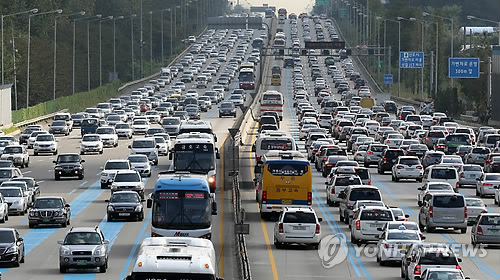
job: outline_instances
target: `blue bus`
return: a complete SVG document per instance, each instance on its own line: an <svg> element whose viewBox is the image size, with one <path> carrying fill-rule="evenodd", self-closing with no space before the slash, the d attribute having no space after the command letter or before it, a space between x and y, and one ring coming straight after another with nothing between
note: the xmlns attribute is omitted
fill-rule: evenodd
<svg viewBox="0 0 500 280"><path fill-rule="evenodd" d="M209 184L205 176L184 172L165 172L160 174L153 192L147 200L147 207L152 208L151 233L151 237L193 237L211 239L212 229L212 215L217 215L217 207L214 194L210 193Z"/></svg>

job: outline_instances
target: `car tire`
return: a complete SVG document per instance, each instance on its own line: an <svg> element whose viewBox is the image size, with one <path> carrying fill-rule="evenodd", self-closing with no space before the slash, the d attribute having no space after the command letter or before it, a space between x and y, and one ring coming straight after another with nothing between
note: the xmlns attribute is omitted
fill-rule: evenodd
<svg viewBox="0 0 500 280"><path fill-rule="evenodd" d="M107 185L102 183L101 184L101 189L106 189L107 187Z"/></svg>
<svg viewBox="0 0 500 280"><path fill-rule="evenodd" d="M143 210L139 216L138 216L137 220L139 221L143 221L144 219L144 214Z"/></svg>
<svg viewBox="0 0 500 280"><path fill-rule="evenodd" d="M34 156L38 156L38 152L34 152Z"/></svg>
<svg viewBox="0 0 500 280"><path fill-rule="evenodd" d="M66 273L66 268L62 266L59 267L59 272L62 273Z"/></svg>
<svg viewBox="0 0 500 280"><path fill-rule="evenodd" d="M0 223L5 223L6 219L5 213L3 217L0 221Z"/></svg>
<svg viewBox="0 0 500 280"><path fill-rule="evenodd" d="M394 176L394 180L395 182L399 182L400 179L396 176Z"/></svg>
<svg viewBox="0 0 500 280"><path fill-rule="evenodd" d="M60 176L56 175L55 176L55 180L58 181L60 180Z"/></svg>
<svg viewBox="0 0 500 280"><path fill-rule="evenodd" d="M20 265L20 257L18 256L14 262L11 264L15 267L19 267Z"/></svg>
<svg viewBox="0 0 500 280"><path fill-rule="evenodd" d="M64 221L61 225L62 228L66 228L67 226L67 221Z"/></svg>
<svg viewBox="0 0 500 280"><path fill-rule="evenodd" d="M462 228L460 229L461 233L461 234L465 234L467 231L467 226L466 228Z"/></svg>
<svg viewBox="0 0 500 280"><path fill-rule="evenodd" d="M319 247L319 243L315 243L313 244L312 245L313 249L316 249L316 251Z"/></svg>
<svg viewBox="0 0 500 280"><path fill-rule="evenodd" d="M99 272L102 273L106 273L108 264L107 263L107 259L105 263L105 264L99 267Z"/></svg>
<svg viewBox="0 0 500 280"><path fill-rule="evenodd" d="M423 178L419 178L418 177L417 182L422 182L423 180Z"/></svg>
<svg viewBox="0 0 500 280"><path fill-rule="evenodd" d="M480 194L476 186L475 194L476 196L480 196Z"/></svg>
<svg viewBox="0 0 500 280"><path fill-rule="evenodd" d="M20 263L25 263L25 254L23 250L23 254L20 260Z"/></svg>
<svg viewBox="0 0 500 280"><path fill-rule="evenodd" d="M82 151L81 150L80 155L84 155L84 152Z"/></svg>

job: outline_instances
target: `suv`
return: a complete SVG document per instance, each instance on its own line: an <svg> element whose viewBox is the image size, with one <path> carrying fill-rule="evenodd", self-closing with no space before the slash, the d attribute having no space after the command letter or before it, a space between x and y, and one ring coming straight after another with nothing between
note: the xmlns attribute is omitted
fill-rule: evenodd
<svg viewBox="0 0 500 280"><path fill-rule="evenodd" d="M382 196L380 191L377 186L367 185L349 185L344 191L340 193L338 197L341 199L339 204L340 220L347 224L349 221L349 217L353 216L353 207L356 201L361 200L382 201Z"/></svg>
<svg viewBox="0 0 500 280"><path fill-rule="evenodd" d="M311 207L305 208L291 208L285 207L281 213L274 227L274 245L279 249L291 243L306 244L311 244L316 250L319 246L321 233L320 228L320 223L323 219L317 217L315 212Z"/></svg>
<svg viewBox="0 0 500 280"><path fill-rule="evenodd" d="M101 139L101 136L97 134L87 134L82 137L80 148L80 154L83 155L86 153L96 152L100 154L104 153L103 152L103 143Z"/></svg>
<svg viewBox="0 0 500 280"><path fill-rule="evenodd" d="M108 188L109 188L112 183L116 173L120 170L132 170L132 166L128 160L108 160L102 169L101 177L100 182L101 180L101 189Z"/></svg>
<svg viewBox="0 0 500 280"><path fill-rule="evenodd" d="M397 160L397 162L393 165L392 170L392 181L397 182L401 179L415 179L419 182L422 182L423 168L418 157L414 156L400 156Z"/></svg>
<svg viewBox="0 0 500 280"><path fill-rule="evenodd" d="M219 105L219 118L223 117L224 116L229 116L236 117L236 110L235 106L233 102L224 102Z"/></svg>
<svg viewBox="0 0 500 280"><path fill-rule="evenodd" d="M114 147L118 147L118 136L114 127L98 127L95 133L96 134L100 135L103 145L103 146Z"/></svg>
<svg viewBox="0 0 500 280"><path fill-rule="evenodd" d="M15 166L18 166L22 168L24 167L28 167L30 159L29 156L27 149L22 145L10 145L5 147L1 156L0 159L4 160L8 160L12 161Z"/></svg>
<svg viewBox="0 0 500 280"><path fill-rule="evenodd" d="M347 174L339 174L331 177L330 181L325 182L326 186L326 194L327 192L326 199L328 206L339 206L340 200L339 195L347 186L352 185L362 185L362 182L359 176Z"/></svg>
<svg viewBox="0 0 500 280"><path fill-rule="evenodd" d="M372 164L378 163L379 159L381 158L384 151L384 150L388 149L388 145L378 144L370 144L365 155L364 160L364 167L368 167Z"/></svg>
<svg viewBox="0 0 500 280"><path fill-rule="evenodd" d="M132 141L131 145L129 145L129 149L131 149L131 154L140 154L148 156L148 158L154 165L158 165L159 161L158 151L158 147L154 138L137 138Z"/></svg>
<svg viewBox="0 0 500 280"><path fill-rule="evenodd" d="M2 252L0 255L0 263L9 263L16 267L20 267L20 263L24 263L25 259L25 246L24 241L17 230L13 228L0 228L0 251Z"/></svg>
<svg viewBox="0 0 500 280"><path fill-rule="evenodd" d="M378 162L378 169L377 167L378 174L384 174L386 170L387 171L390 171L400 156L404 156L404 154L403 150L399 149L387 149L382 153L381 157Z"/></svg>
<svg viewBox="0 0 500 280"><path fill-rule="evenodd" d="M481 213L478 217L476 223L472 226L471 233L471 243L475 246L478 244L500 244L500 233L498 229L500 225L500 214L496 213Z"/></svg>
<svg viewBox="0 0 500 280"><path fill-rule="evenodd" d="M39 197L35 202L33 207L29 213L29 228L32 228L38 225L43 224L60 224L62 228L70 224L70 220L71 216L70 206L63 197L55 196L49 197Z"/></svg>
<svg viewBox="0 0 500 280"><path fill-rule="evenodd" d="M116 219L121 218L133 218L141 222L144 218L144 210L142 202L145 200L141 198L136 191L118 191L111 194L111 198L104 201L108 203L107 208L107 221L111 222Z"/></svg>
<svg viewBox="0 0 500 280"><path fill-rule="evenodd" d="M9 187L3 186L5 187L0 187L0 192L3 196L7 202L8 206L8 214L14 213L20 215L24 216L28 209L28 200L27 196L21 187Z"/></svg>
<svg viewBox="0 0 500 280"><path fill-rule="evenodd" d="M417 252L413 258L413 262L409 263L406 274L408 279L418 279L427 269L434 268L448 268L455 269L460 268L459 262L463 261L459 258L457 258L455 252L450 248L445 245L440 246L442 247L434 246L428 247L422 246L424 247L419 248Z"/></svg>
<svg viewBox="0 0 500 280"><path fill-rule="evenodd" d="M467 230L467 209L465 199L463 195L456 193L429 193L424 196L423 203L418 216L419 226L422 232L425 228L427 232L432 232L437 227L459 229L463 235Z"/></svg>
<svg viewBox="0 0 500 280"><path fill-rule="evenodd" d="M34 155L36 156L40 153L52 153L53 155L57 155L58 151L58 142L52 134L40 134L42 135L38 135L34 143L33 147L34 151Z"/></svg>
<svg viewBox="0 0 500 280"><path fill-rule="evenodd" d="M54 172L55 180L60 180L61 177L78 177L79 180L82 180L84 177L84 168L82 164L86 161L84 159L83 161L78 153L66 153L58 155L57 160L52 162L56 164L54 168Z"/></svg>
<svg viewBox="0 0 500 280"><path fill-rule="evenodd" d="M145 185L138 171L134 170L118 170L113 180L111 187L111 194L117 191L130 190L136 191L143 199L144 197L144 191Z"/></svg>
<svg viewBox="0 0 500 280"><path fill-rule="evenodd" d="M96 226L95 228L87 227L72 228L66 235L64 241L57 241L60 245L59 256L59 263L60 273L65 273L70 268L99 268L100 273L105 273L108 266L108 248L109 240L106 240L101 230Z"/></svg>
<svg viewBox="0 0 500 280"><path fill-rule="evenodd" d="M389 207L371 206L363 206L359 208L354 217L351 224L351 243L360 245L359 244L364 241L378 241L379 239L380 233L377 229L384 227L386 223L391 221L395 221L392 212Z"/></svg>
<svg viewBox="0 0 500 280"><path fill-rule="evenodd" d="M147 177L151 177L152 171L151 173L152 169L151 164L146 155L129 155L127 159L130 163L134 170L138 171L141 175L142 176Z"/></svg>

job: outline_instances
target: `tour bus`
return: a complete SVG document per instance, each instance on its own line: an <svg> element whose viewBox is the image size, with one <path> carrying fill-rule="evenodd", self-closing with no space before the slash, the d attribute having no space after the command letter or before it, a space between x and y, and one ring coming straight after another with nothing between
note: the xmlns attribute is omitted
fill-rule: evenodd
<svg viewBox="0 0 500 280"><path fill-rule="evenodd" d="M283 109L284 101L283 96L280 92L276 91L267 91L262 94L260 105L260 112L261 114L268 111L273 111L277 112L280 119L281 120L283 120Z"/></svg>
<svg viewBox="0 0 500 280"><path fill-rule="evenodd" d="M256 161L260 161L265 154L272 150L285 151L294 151L298 150L294 138L282 131L267 131L269 132L264 132L260 134L258 138L255 142L255 153Z"/></svg>
<svg viewBox="0 0 500 280"><path fill-rule="evenodd" d="M273 213L277 214L281 211L283 207L306 207L312 205L312 170L310 164L304 155L297 151L270 151L263 156L262 161L258 162L254 169L256 189L256 198L260 206L260 214L262 218L269 218Z"/></svg>
<svg viewBox="0 0 500 280"><path fill-rule="evenodd" d="M205 175L209 184L210 190L214 194L217 186L216 180L217 160L221 157L215 144L215 140L213 134L194 132L179 134L175 140L173 148L169 154L169 159L172 160L170 171L181 171Z"/></svg>
<svg viewBox="0 0 500 280"><path fill-rule="evenodd" d="M190 133L195 132L204 133L208 134L213 135L215 143L216 141L217 143L217 137L213 130L213 127L210 121L200 120L189 120L181 123L179 130L179 134Z"/></svg>
<svg viewBox="0 0 500 280"><path fill-rule="evenodd" d="M180 237L149 237L144 239L140 247L139 252L131 273L123 280L223 280L218 275L217 259L213 244L210 240L196 238Z"/></svg>
<svg viewBox="0 0 500 280"><path fill-rule="evenodd" d="M239 82L239 88L242 89L254 89L255 87L255 76L253 68L244 68L240 69L238 78Z"/></svg>
<svg viewBox="0 0 500 280"><path fill-rule="evenodd" d="M210 239L212 230L212 216L217 214L217 208L214 194L210 192L209 184L205 176L194 174L187 172L174 172L169 171L160 173L154 189L147 201L147 207L152 208L151 231L151 237L194 237Z"/></svg>

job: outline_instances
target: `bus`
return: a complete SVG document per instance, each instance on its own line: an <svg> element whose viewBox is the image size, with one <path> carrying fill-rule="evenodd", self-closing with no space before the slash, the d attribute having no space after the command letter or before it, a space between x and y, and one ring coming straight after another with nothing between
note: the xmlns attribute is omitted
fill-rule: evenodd
<svg viewBox="0 0 500 280"><path fill-rule="evenodd" d="M274 41L273 46L276 48L285 48L286 44L286 43L285 39L281 38L276 38Z"/></svg>
<svg viewBox="0 0 500 280"><path fill-rule="evenodd" d="M143 241L140 247L139 252L131 273L124 280L223 280L218 275L217 259L213 244L210 240L206 240L197 238L177 237L147 237Z"/></svg>
<svg viewBox="0 0 500 280"><path fill-rule="evenodd" d="M283 109L284 101L283 96L280 92L276 91L267 91L262 94L260 105L260 112L261 114L267 111L273 111L277 112L280 119L281 120L283 120Z"/></svg>
<svg viewBox="0 0 500 280"><path fill-rule="evenodd" d="M215 144L215 140L213 134L194 132L179 134L175 140L174 145L169 154L169 159L173 161L169 170L176 172L187 172L205 175L211 192L215 194L217 183L217 178L216 174L217 166L217 159L220 159L220 155L218 149Z"/></svg>
<svg viewBox="0 0 500 280"><path fill-rule="evenodd" d="M285 207L306 207L312 205L312 170L310 164L304 155L297 151L269 151L263 158L254 168L256 188L256 199L259 204L261 217L265 219L274 214L278 214Z"/></svg>
<svg viewBox="0 0 500 280"><path fill-rule="evenodd" d="M268 7L265 11L265 18L272 18L275 14L273 9L269 8Z"/></svg>
<svg viewBox="0 0 500 280"><path fill-rule="evenodd" d="M255 89L255 79L254 70L251 68L244 68L240 69L238 78L239 82L239 88L242 89Z"/></svg>
<svg viewBox="0 0 500 280"><path fill-rule="evenodd" d="M285 19L287 16L287 12L286 8L280 8L278 11L278 15L284 15Z"/></svg>
<svg viewBox="0 0 500 280"><path fill-rule="evenodd" d="M209 184L204 176L188 173L190 172L168 172L168 171L160 174L153 191L147 200L147 207L152 208L151 231L151 237L193 237L210 239L212 231L212 215L217 215L217 208L215 200L215 195L210 192Z"/></svg>
<svg viewBox="0 0 500 280"><path fill-rule="evenodd" d="M279 73L273 73L271 77L271 85L276 85L280 86L281 84L281 74Z"/></svg>
<svg viewBox="0 0 500 280"><path fill-rule="evenodd" d="M255 142L253 149L255 153L255 158L257 162L261 161L264 155L271 151L275 150L280 151L294 151L298 150L294 138L282 131L267 131L261 133Z"/></svg>

